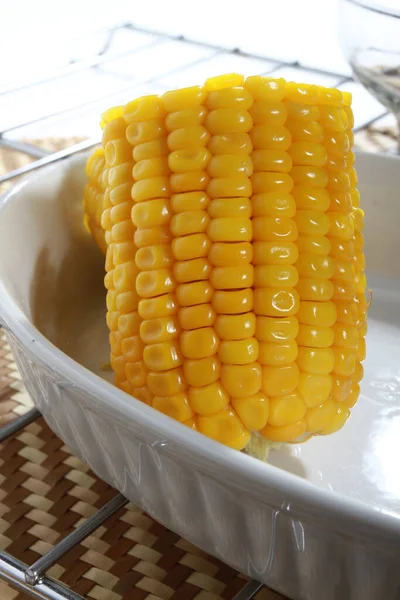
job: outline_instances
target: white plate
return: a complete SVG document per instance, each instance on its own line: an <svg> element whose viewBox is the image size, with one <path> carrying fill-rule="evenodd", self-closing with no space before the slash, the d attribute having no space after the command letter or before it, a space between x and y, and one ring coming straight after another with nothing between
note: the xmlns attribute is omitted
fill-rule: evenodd
<svg viewBox="0 0 400 600"><path fill-rule="evenodd" d="M26 384L37 406L53 429L94 471L163 524L241 571L264 582L295 600L398 600L400 596L399 558L400 554L400 242L400 161L395 157L358 155L357 160L363 206L366 212L365 234L369 284L374 293L369 322L368 351L361 397L346 427L336 434L271 453L269 466L218 444L186 428L124 394L98 376L100 363L107 359L107 333L104 321L103 260L81 226L80 197L84 179L82 158L63 161L27 179L4 198L0 210L0 313Z"/></svg>

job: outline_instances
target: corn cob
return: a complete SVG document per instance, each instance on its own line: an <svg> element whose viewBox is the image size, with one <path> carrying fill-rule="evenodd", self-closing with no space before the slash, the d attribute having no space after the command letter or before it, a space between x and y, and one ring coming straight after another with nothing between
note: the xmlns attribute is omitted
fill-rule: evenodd
<svg viewBox="0 0 400 600"><path fill-rule="evenodd" d="M232 74L209 79L204 85L140 98L103 115L103 145L105 156L102 226L108 246L106 259L107 321L110 331L111 360L116 386L190 427L235 449L258 448L267 442L301 442L313 435L334 433L344 425L360 393L365 344L367 306L362 233L363 221L354 166L351 96L337 90L270 79Z"/></svg>
<svg viewBox="0 0 400 600"><path fill-rule="evenodd" d="M83 196L84 224L87 230L92 236L98 246L105 255L106 251L106 246L104 230L101 226L101 220L103 209L104 194L103 175L105 164L104 148L100 147L95 149L86 163L86 174L88 178L88 182L85 186Z"/></svg>

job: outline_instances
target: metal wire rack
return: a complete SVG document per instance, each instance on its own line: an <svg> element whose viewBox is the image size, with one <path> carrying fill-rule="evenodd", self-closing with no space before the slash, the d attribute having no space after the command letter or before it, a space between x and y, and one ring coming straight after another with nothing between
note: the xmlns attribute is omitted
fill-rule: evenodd
<svg viewBox="0 0 400 600"><path fill-rule="evenodd" d="M360 85L342 73L321 71L296 62L284 62L273 58L246 54L237 49L231 50L139 28L130 23L124 23L108 31L104 42L95 54L72 62L29 81L20 81L0 88L0 113L7 114L7 106L13 105L17 120L4 126L0 123L0 147L23 154L36 160L0 176L0 184L95 146L100 141L96 135L87 135L86 139L57 152L24 141L36 129L49 133L62 130L70 131L72 123L76 123L77 133L81 123L92 123L97 127L98 116L104 108L124 102L133 95L162 92L171 86L194 84L211 75L229 71L238 71L246 74L259 73L324 85L347 88L363 106L355 126L358 130L366 127L386 114L384 108L373 101ZM32 565L26 565L7 552L0 551L0 577L11 585L35 598L51 600L83 600L81 596L45 574L56 561L92 533L128 502L120 493ZM31 101L32 95L42 99L48 90L74 90L80 81L83 85L89 74L96 83L96 94L88 94L79 87L82 102L58 104L56 95L52 95L52 103L41 110L26 111L27 100ZM0 444L42 415L35 409L31 409L26 414L0 429ZM263 586L258 581L249 581L233 600L251 600ZM15 104L21 110L15 111Z"/></svg>

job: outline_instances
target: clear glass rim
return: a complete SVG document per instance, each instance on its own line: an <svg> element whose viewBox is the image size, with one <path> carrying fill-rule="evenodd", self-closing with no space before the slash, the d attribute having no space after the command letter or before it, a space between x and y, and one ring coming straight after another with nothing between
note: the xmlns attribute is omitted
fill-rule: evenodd
<svg viewBox="0 0 400 600"><path fill-rule="evenodd" d="M396 10L395 8L392 9L383 5L378 4L372 0L345 0L347 3L352 4L373 12L391 17L400 19L400 9Z"/></svg>

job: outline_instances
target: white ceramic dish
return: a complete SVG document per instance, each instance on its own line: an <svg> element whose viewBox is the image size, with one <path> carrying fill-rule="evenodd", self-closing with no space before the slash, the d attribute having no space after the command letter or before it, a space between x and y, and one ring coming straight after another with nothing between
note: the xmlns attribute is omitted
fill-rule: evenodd
<svg viewBox="0 0 400 600"><path fill-rule="evenodd" d="M357 161L366 220L365 228L369 281L374 293L370 317L367 358L361 397L347 426L339 433L271 453L271 464L267 465L211 441L138 402L99 377L101 361L107 360L107 334L104 322L103 260L81 225L80 198L84 182L83 157L63 161L28 178L2 199L0 207L0 315L29 392L52 429L101 477L166 526L232 566L296 600L398 600L400 596L400 316L400 159L360 154Z"/></svg>

